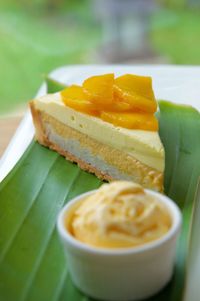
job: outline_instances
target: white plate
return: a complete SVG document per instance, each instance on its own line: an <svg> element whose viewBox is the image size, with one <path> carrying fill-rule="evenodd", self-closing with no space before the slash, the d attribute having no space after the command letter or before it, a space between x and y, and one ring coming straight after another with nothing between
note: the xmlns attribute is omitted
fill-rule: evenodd
<svg viewBox="0 0 200 301"><path fill-rule="evenodd" d="M55 79L63 83L81 83L86 78L92 75L108 73L115 73L117 76L125 73L131 73L141 75L147 75L152 76L154 91L157 99L169 100L178 103L189 104L196 108L200 111L200 67L185 66L155 65L157 66L147 65L138 65L134 66L118 65L90 65L88 66L79 65L75 66L68 66L59 68L51 72L50 76ZM0 161L0 181L5 177L14 166L27 148L34 136L34 130L30 112L27 112L24 117L10 143ZM40 96L46 94L46 87L44 83L39 90L36 96Z"/></svg>

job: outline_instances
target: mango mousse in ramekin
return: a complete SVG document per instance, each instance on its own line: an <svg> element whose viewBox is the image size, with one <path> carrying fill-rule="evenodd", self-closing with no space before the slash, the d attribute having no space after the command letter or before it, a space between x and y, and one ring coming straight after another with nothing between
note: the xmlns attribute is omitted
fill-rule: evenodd
<svg viewBox="0 0 200 301"><path fill-rule="evenodd" d="M169 281L172 275L175 257L176 242L181 224L181 215L179 210L175 203L165 196L149 190L145 190L139 185L132 182L124 181L117 181L109 184L104 184L97 190L88 192L77 197L67 204L62 210L58 218L58 230L65 247L70 273L74 284L82 291L86 294L97 299L114 300L137 300L149 297L161 290Z"/></svg>

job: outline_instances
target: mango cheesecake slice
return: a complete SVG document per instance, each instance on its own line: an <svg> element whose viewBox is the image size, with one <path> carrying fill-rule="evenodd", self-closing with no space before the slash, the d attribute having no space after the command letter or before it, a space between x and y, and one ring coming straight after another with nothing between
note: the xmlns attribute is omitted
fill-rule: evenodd
<svg viewBox="0 0 200 301"><path fill-rule="evenodd" d="M30 105L36 134L36 138L39 143L56 151L71 161L77 163L82 169L95 174L99 178L107 181L118 180L131 180L140 184L144 187L163 192L164 150L158 132L158 122L155 116L157 109L157 104L152 87L152 81L150 77L127 74L116 78L113 74L100 75L93 76L85 80L82 85L72 85L57 93L44 96L30 101Z"/></svg>

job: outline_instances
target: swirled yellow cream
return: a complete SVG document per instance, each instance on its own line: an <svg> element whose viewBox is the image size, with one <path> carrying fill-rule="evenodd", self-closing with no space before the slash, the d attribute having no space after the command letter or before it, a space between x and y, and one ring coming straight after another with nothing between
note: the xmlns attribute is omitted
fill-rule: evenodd
<svg viewBox="0 0 200 301"><path fill-rule="evenodd" d="M71 234L77 239L82 242L92 246L104 248L121 248L138 246L159 238L167 232L171 226L171 218L166 206L150 195L145 192L141 186L132 182L122 181L117 181L110 184L105 184L90 196L82 200L74 210L71 216L70 223Z"/></svg>

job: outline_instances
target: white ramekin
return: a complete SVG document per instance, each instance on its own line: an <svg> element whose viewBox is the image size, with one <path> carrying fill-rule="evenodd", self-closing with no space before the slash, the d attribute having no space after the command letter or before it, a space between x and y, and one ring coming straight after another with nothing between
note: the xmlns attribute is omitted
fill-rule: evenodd
<svg viewBox="0 0 200 301"><path fill-rule="evenodd" d="M169 231L159 239L138 247L118 249L105 249L97 248L84 244L73 237L67 229L66 224L67 218L70 211L75 204L94 192L93 191L80 195L69 202L62 209L58 217L57 225L58 231L64 245L67 257L67 262L72 279L75 285L83 292L87 295L97 299L117 301L121 300L125 301L130 300L140 300L151 296L160 291L169 281L172 275L175 260L176 242L181 226L181 214L179 209L176 204L167 197L158 193L148 190L144 190L149 194L153 196L166 205L171 215L172 221L172 225Z"/></svg>

